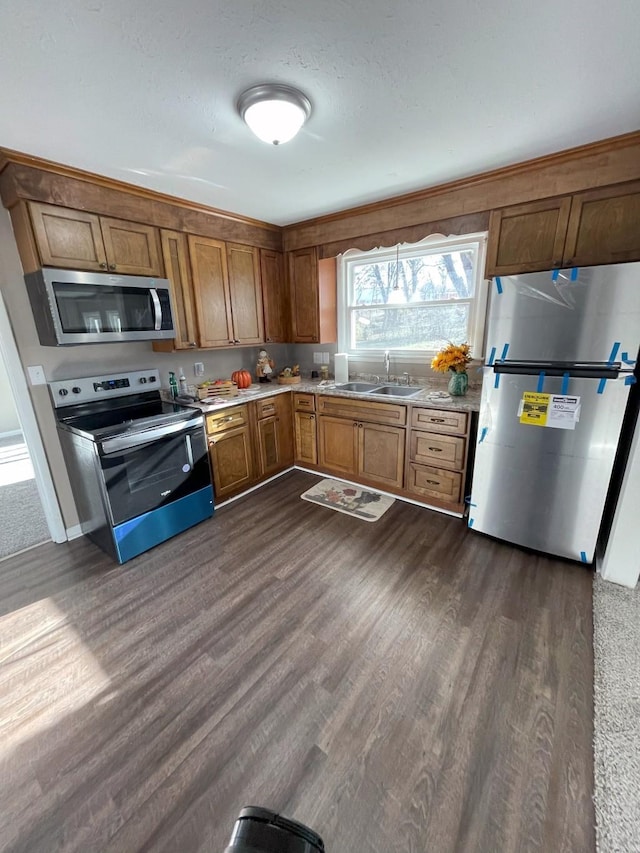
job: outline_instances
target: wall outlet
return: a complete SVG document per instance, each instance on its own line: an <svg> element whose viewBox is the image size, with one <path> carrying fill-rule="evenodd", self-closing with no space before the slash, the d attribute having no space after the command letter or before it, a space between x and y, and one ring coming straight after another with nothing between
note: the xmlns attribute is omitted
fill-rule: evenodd
<svg viewBox="0 0 640 853"><path fill-rule="evenodd" d="M321 364L322 362L322 353L318 352L314 352L313 355L313 363L317 364Z"/></svg>
<svg viewBox="0 0 640 853"><path fill-rule="evenodd" d="M194 364L194 375L196 376L200 376L200 377L204 375L204 366L203 362L197 362L195 363Z"/></svg>
<svg viewBox="0 0 640 853"><path fill-rule="evenodd" d="M321 363L323 364L327 364L328 366L330 359L330 355L328 352L324 352L323 354L322 352L322 359Z"/></svg>
<svg viewBox="0 0 640 853"><path fill-rule="evenodd" d="M32 386L43 385L47 382L44 370L44 367L40 365L34 366L28 366L28 370L29 376Z"/></svg>

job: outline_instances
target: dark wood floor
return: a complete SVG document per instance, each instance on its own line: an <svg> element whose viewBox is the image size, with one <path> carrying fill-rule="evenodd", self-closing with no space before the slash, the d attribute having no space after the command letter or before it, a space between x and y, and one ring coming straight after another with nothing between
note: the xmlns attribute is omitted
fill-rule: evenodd
<svg viewBox="0 0 640 853"><path fill-rule="evenodd" d="M592 626L590 573L582 567L531 555L466 530L462 521L398 502L374 525L298 499L316 478L298 471L217 512L213 519L119 568L86 541L44 546L0 563L0 753L0 851L222 853L240 807L260 803L311 825L324 837L329 853L445 853L449 851L531 851L585 853L595 850L592 798Z"/></svg>

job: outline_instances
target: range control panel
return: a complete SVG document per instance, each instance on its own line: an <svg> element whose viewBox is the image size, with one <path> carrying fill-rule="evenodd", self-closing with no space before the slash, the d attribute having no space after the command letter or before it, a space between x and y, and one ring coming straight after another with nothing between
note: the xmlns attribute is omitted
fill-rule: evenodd
<svg viewBox="0 0 640 853"><path fill-rule="evenodd" d="M153 390L160 390L159 370L149 369L144 371L126 372L105 376L95 376L75 379L61 380L48 383L54 407L59 407L102 399L114 398L130 394Z"/></svg>

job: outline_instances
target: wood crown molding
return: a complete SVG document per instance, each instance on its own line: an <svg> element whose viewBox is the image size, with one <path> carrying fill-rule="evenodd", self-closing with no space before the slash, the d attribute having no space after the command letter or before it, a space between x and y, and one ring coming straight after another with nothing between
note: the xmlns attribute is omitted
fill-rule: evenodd
<svg viewBox="0 0 640 853"><path fill-rule="evenodd" d="M640 178L640 130L601 140L398 196L388 198L284 226L284 241L285 251L313 245L320 246L387 230L415 225L427 221L492 210L498 207L566 194L616 183L622 183Z"/></svg>
<svg viewBox="0 0 640 853"><path fill-rule="evenodd" d="M164 202L193 211L216 216L238 223L278 232L282 231L281 227L276 225L198 203L126 182L13 150L0 147L0 175L11 164L26 166L57 175L94 184L108 189L126 193L152 202Z"/></svg>

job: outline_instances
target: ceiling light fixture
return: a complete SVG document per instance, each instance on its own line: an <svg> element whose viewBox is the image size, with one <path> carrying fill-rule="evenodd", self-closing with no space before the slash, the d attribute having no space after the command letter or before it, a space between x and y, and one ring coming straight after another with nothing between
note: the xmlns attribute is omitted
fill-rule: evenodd
<svg viewBox="0 0 640 853"><path fill-rule="evenodd" d="M276 145L290 141L297 134L311 114L311 102L302 92L289 86L277 84L260 84L247 90L240 95L237 104L239 114L258 138L265 142Z"/></svg>

